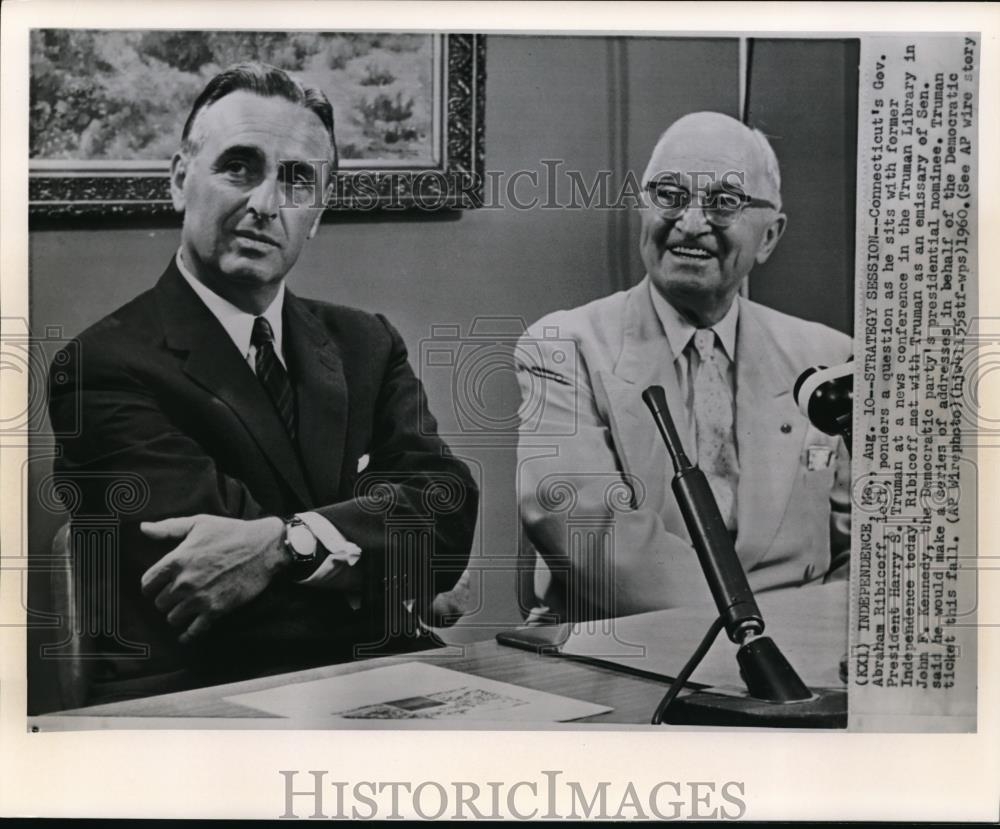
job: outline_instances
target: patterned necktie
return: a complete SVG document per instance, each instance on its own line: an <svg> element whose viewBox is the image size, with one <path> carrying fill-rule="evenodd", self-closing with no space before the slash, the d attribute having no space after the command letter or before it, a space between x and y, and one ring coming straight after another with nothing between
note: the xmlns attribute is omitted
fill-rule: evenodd
<svg viewBox="0 0 1000 829"><path fill-rule="evenodd" d="M269 322L263 317L255 317L250 343L256 348L255 367L257 377L267 392L290 436L294 440L296 435L294 393L286 372L274 349L274 335Z"/></svg>
<svg viewBox="0 0 1000 829"><path fill-rule="evenodd" d="M698 329L691 340L700 358L700 365L693 381L693 389L698 465L706 476L728 529L735 530L735 499L739 468L735 441L732 390L726 378L726 357L715 347L716 335L713 329Z"/></svg>

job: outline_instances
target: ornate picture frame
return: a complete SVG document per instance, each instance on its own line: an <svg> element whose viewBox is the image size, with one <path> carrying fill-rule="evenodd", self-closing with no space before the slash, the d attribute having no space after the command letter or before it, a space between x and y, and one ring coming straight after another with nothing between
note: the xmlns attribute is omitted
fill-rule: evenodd
<svg viewBox="0 0 1000 829"><path fill-rule="evenodd" d="M415 208L426 211L477 207L482 204L485 163L484 123L485 103L485 36L473 34L432 34L435 67L430 107L433 148L416 160L348 158L342 159L327 206L328 211L402 211ZM169 188L169 159L138 161L95 161L34 159L29 162L29 218L33 224L60 224L94 220L179 219L171 203Z"/></svg>

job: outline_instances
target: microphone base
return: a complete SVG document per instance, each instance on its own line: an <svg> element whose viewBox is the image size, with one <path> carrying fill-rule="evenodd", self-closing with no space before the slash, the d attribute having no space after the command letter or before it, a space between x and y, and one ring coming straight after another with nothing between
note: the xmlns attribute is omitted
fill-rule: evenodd
<svg viewBox="0 0 1000 829"><path fill-rule="evenodd" d="M765 727L819 729L843 729L847 727L847 691L843 689L812 689L814 696L807 700L780 703L748 697L738 697L699 691L676 698L669 707L664 723L680 725L743 727Z"/></svg>

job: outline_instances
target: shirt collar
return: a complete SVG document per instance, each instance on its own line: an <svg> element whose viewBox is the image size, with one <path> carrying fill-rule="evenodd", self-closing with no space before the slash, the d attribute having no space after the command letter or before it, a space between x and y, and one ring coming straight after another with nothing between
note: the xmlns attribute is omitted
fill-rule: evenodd
<svg viewBox="0 0 1000 829"><path fill-rule="evenodd" d="M648 286L653 306L666 334L675 362L683 353L695 332L696 328L674 308L649 280ZM735 352L739 307L739 302L737 298L731 305L725 316L712 327L719 339L725 353L731 362L735 362Z"/></svg>
<svg viewBox="0 0 1000 829"><path fill-rule="evenodd" d="M176 264L182 276L221 324L244 358L250 354L251 338L255 316L243 311L211 290L196 278L188 269L183 260L179 249L176 256ZM277 354L283 355L283 339L282 314L285 289L283 284L272 302L262 314L271 326L274 336L274 343Z"/></svg>

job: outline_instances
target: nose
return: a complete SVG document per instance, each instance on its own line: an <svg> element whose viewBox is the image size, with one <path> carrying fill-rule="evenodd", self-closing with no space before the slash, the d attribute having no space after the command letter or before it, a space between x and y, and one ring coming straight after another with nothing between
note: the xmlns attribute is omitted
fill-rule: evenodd
<svg viewBox="0 0 1000 829"><path fill-rule="evenodd" d="M265 176L251 192L248 201L247 208L261 221L269 221L276 218L279 205L278 198L278 190L276 176Z"/></svg>
<svg viewBox="0 0 1000 829"><path fill-rule="evenodd" d="M710 224L707 219L704 209L694 200L692 201L676 221L675 226L679 231L687 235L695 236L710 230Z"/></svg>

